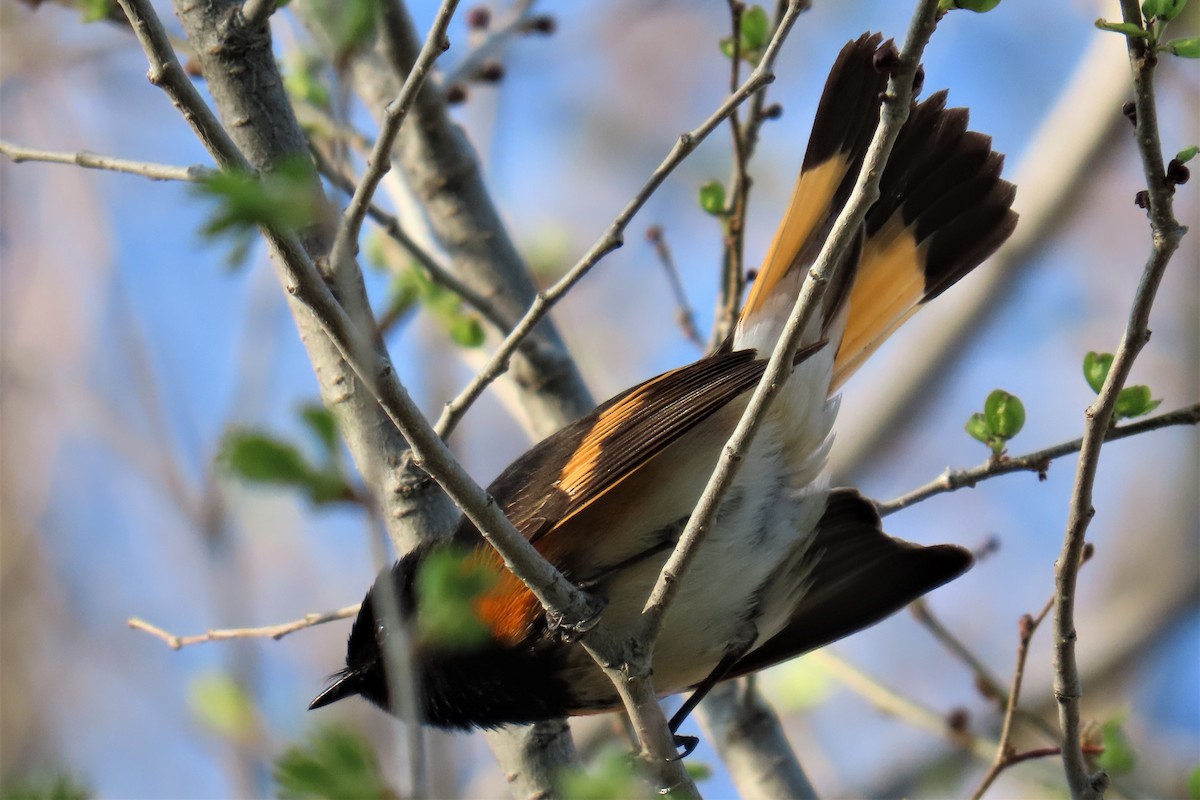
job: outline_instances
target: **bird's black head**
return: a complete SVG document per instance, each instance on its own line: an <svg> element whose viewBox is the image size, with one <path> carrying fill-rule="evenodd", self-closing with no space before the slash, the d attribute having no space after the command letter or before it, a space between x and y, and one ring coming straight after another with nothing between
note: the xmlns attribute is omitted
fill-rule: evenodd
<svg viewBox="0 0 1200 800"><path fill-rule="evenodd" d="M494 727L509 723L525 723L562 716L574 707L569 689L561 677L562 645L536 632L519 644L504 644L489 635L466 644L422 631L429 620L424 618L418 627L418 574L442 552L436 547L420 548L380 574L363 602L349 637L345 667L333 676L332 683L311 702L309 709L320 708L357 694L386 711L392 712L387 671L388 642L402 624L407 630L414 673L424 721L443 728ZM398 613L381 613L393 608L398 604ZM454 615L472 612L459 608Z"/></svg>
<svg viewBox="0 0 1200 800"><path fill-rule="evenodd" d="M411 626L416 606L414 575L419 563L420 553L413 553L381 572L364 599L352 628L347 647L346 666L333 675L331 684L310 703L309 710L323 707L350 696L359 695L385 710L390 710L390 696L384 666L384 651L390 636L396 635L396 624ZM387 608L395 609L385 614Z"/></svg>

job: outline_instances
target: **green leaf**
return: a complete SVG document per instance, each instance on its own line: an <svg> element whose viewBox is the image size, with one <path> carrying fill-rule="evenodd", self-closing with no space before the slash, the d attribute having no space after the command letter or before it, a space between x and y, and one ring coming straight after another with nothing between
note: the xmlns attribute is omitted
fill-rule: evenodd
<svg viewBox="0 0 1200 800"><path fill-rule="evenodd" d="M1183 10L1188 0L1144 0L1141 7L1143 15L1147 20L1156 19L1164 22L1168 22L1176 18Z"/></svg>
<svg viewBox="0 0 1200 800"><path fill-rule="evenodd" d="M767 45L770 37L770 21L767 13L762 6L754 5L744 10L741 16L741 26L740 30L741 48L744 53L762 49Z"/></svg>
<svg viewBox="0 0 1200 800"><path fill-rule="evenodd" d="M486 642L490 634L487 625L480 619L475 602L499 581L499 575L491 569L469 558L465 552L454 548L442 548L432 552L423 562L416 576L418 627L422 641L467 650L477 648Z"/></svg>
<svg viewBox="0 0 1200 800"><path fill-rule="evenodd" d="M710 180L701 186L699 193L699 202L702 209L711 215L721 215L724 211L726 197L724 185L719 180Z"/></svg>
<svg viewBox="0 0 1200 800"><path fill-rule="evenodd" d="M1098 394L1101 390L1110 370L1113 359L1113 355L1109 353L1098 353L1090 351L1086 354L1083 364L1083 371L1085 379L1090 387Z"/></svg>
<svg viewBox="0 0 1200 800"><path fill-rule="evenodd" d="M329 90L316 74L322 63L319 59L293 50L284 62L284 87L291 97L327 111L331 106Z"/></svg>
<svg viewBox="0 0 1200 800"><path fill-rule="evenodd" d="M311 225L316 219L319 208L319 189L311 161L298 157L280 162L273 171L262 176L234 170L220 171L193 185L193 193L215 201L215 208L202 227L201 234L213 240L221 235L232 236L233 255L231 264L243 260L259 226L281 231L297 230Z"/></svg>
<svg viewBox="0 0 1200 800"><path fill-rule="evenodd" d="M452 340L457 344L466 348L476 348L482 346L485 340L485 332L478 318L472 315L462 314L456 314L449 322L449 332Z"/></svg>
<svg viewBox="0 0 1200 800"><path fill-rule="evenodd" d="M1200 766L1197 766L1189 775L1187 783L1189 800L1200 800Z"/></svg>
<svg viewBox="0 0 1200 800"><path fill-rule="evenodd" d="M691 760L685 761L685 769L694 782L699 782L711 779L714 773L712 766L706 762Z"/></svg>
<svg viewBox="0 0 1200 800"><path fill-rule="evenodd" d="M1176 158L1181 164L1185 164L1194 158L1198 154L1200 154L1200 146L1196 145L1192 145L1176 153Z"/></svg>
<svg viewBox="0 0 1200 800"><path fill-rule="evenodd" d="M288 486L302 490L311 502L319 505L352 499L353 493L338 469L336 463L331 460L322 468L315 467L293 444L262 432L250 430L237 430L227 433L217 460L227 473L247 482Z"/></svg>
<svg viewBox="0 0 1200 800"><path fill-rule="evenodd" d="M64 773L46 775L36 773L32 775L23 775L13 782L6 778L0 793L4 800L89 800L94 794L92 790L81 784L71 775Z"/></svg>
<svg viewBox="0 0 1200 800"><path fill-rule="evenodd" d="M327 454L333 454L336 450L338 443L338 434L336 420L332 412L320 403L307 403L301 407L300 412L301 419L320 442Z"/></svg>
<svg viewBox="0 0 1200 800"><path fill-rule="evenodd" d="M325 727L312 734L305 745L291 747L275 761L274 774L278 797L290 799L317 798L324 800L386 800L397 796L384 781L375 752L366 738L345 728Z"/></svg>
<svg viewBox="0 0 1200 800"><path fill-rule="evenodd" d="M1152 399L1150 388L1144 384L1124 387L1118 395L1115 407L1115 414L1117 419L1135 418L1151 412L1161 404L1161 399Z"/></svg>
<svg viewBox="0 0 1200 800"><path fill-rule="evenodd" d="M82 0L80 6L82 13L82 22L89 23L103 20L108 18L110 14L117 7L109 0Z"/></svg>
<svg viewBox="0 0 1200 800"><path fill-rule="evenodd" d="M985 13L991 11L999 5L1002 0L942 0L939 4L939 10L943 12L959 9L971 11L975 13Z"/></svg>
<svg viewBox="0 0 1200 800"><path fill-rule="evenodd" d="M611 800L615 798L649 797L648 788L639 779L627 754L615 747L598 756L590 770L568 769L561 776L560 786L563 800Z"/></svg>
<svg viewBox="0 0 1200 800"><path fill-rule="evenodd" d="M794 712L812 709L824 702L834 690L834 683L829 671L810 659L800 657L763 674L761 679L771 688L769 693L780 709L786 712Z"/></svg>
<svg viewBox="0 0 1200 800"><path fill-rule="evenodd" d="M1023 427L1026 419L1026 414L1022 401L1016 396L999 389L990 393L985 402L984 411L985 418L994 435L1002 440L1009 440L1018 434Z"/></svg>
<svg viewBox="0 0 1200 800"><path fill-rule="evenodd" d="M966 432L973 438L987 445L993 440L994 434L984 415L984 414L976 412L968 420L965 426Z"/></svg>
<svg viewBox="0 0 1200 800"><path fill-rule="evenodd" d="M1120 775L1129 773L1134 769L1137 763L1137 756L1131 744L1122 727L1123 717L1118 717L1104 723L1101 728L1105 751L1097 757L1096 762L1098 766L1113 775Z"/></svg>
<svg viewBox="0 0 1200 800"><path fill-rule="evenodd" d="M1096 19L1095 26L1099 29L1119 33L1129 37L1144 38L1149 36L1149 32L1138 25L1133 23L1117 22L1111 22L1101 19Z"/></svg>
<svg viewBox="0 0 1200 800"><path fill-rule="evenodd" d="M235 740L247 738L253 734L255 723L255 711L253 702L242 686L228 674L220 672L211 672L191 680L187 693L188 705L193 716L204 725L224 737Z"/></svg>
<svg viewBox="0 0 1200 800"><path fill-rule="evenodd" d="M1168 51L1177 56L1187 58L1200 58L1200 37L1188 37L1169 41L1164 44L1161 49Z"/></svg>
<svg viewBox="0 0 1200 800"><path fill-rule="evenodd" d="M251 430L235 430L227 434L221 448L219 461L230 474L249 482L304 485L316 471L296 447L291 444L264 433Z"/></svg>

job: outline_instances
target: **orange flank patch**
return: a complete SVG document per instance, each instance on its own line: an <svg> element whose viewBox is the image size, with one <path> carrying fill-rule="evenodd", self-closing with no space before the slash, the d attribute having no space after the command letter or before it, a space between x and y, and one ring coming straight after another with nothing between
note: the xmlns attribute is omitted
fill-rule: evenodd
<svg viewBox="0 0 1200 800"><path fill-rule="evenodd" d="M785 215L753 286L743 312L743 319L757 312L776 286L788 273L816 230L834 210L830 207L835 193L848 168L847 159L842 155L838 155L813 168L802 172L797 181Z"/></svg>
<svg viewBox="0 0 1200 800"><path fill-rule="evenodd" d="M500 571L499 578L495 586L475 600L476 612L496 640L510 646L518 644L527 634L531 625L541 612L540 603L520 579L503 567L497 555L495 560ZM495 552L488 549L494 557Z"/></svg>
<svg viewBox="0 0 1200 800"><path fill-rule="evenodd" d="M881 344L892 333L916 311L925 293L925 253L916 243L912 231L901 226L897 217L893 217L865 242L857 276L849 297L849 314L846 330L836 356L830 392L836 391Z"/></svg>

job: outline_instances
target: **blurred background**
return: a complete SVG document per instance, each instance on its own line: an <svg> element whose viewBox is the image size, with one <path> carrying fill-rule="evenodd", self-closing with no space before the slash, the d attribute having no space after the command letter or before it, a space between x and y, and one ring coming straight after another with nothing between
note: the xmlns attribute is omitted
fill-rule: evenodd
<svg viewBox="0 0 1200 800"><path fill-rule="evenodd" d="M369 733L399 787L395 726L361 702L309 714L305 706L340 662L350 622L334 622L281 639L198 644L176 651L125 624L135 615L177 634L280 622L358 602L374 574L368 521L358 505L313 502L292 489L250 486L224 475L214 461L228 430L251 427L290 442L315 461L321 448L298 411L317 397L312 372L261 246L239 267L228 266L228 247L198 233L212 207L186 186L70 167L0 160L0 215L0 502L0 766L9 785L64 775L102 797L220 797L270 794L272 760L332 718ZM1150 245L1147 218L1132 200L1145 181L1119 102L1132 98L1126 69L1089 70L1090 81L1070 83L1085 54L1109 65L1124 58L1121 37L1094 29L1096 16L1120 17L1114 2L1007 3L985 16L955 12L942 23L925 57L927 91L945 87L1021 176L1019 204L1045 183L1066 182L1044 231L993 285L987 264L889 343L844 389L834 479L885 500L989 455L962 427L994 388L1022 397L1029 422L1009 449L1015 455L1078 437L1093 393L1081 376L1083 354L1116 350ZM683 132L707 117L726 95L729 63L716 46L730 25L725 3L582 0L537 6L557 21L554 34L517 37L504 52L505 77L495 85L474 85L454 114L478 149L498 205L542 285L568 269L599 236ZM1082 571L1078 625L1085 719L1120 724L1134 754L1114 796L1185 796L1188 777L1200 764L1200 522L1197 430L1176 426L1104 448L1090 533L1097 555ZM182 165L211 163L165 95L145 80L145 58L128 33L106 22L84 23L78 8L0 0L0 135L19 144ZM730 174L729 134L722 128L672 176L631 225L625 247L605 259L555 310L554 317L597 400L702 354L681 332L668 280L643 232L661 224L703 336L710 330L723 241L719 225L697 205L699 185ZM930 608L1007 686L1017 646L1017 619L1050 599L1075 465L1069 457L1053 464L1045 481L1020 473L931 500L887 518L888 532L915 541L999 545L970 574L929 596ZM790 737L821 796L963 796L987 768L949 732L884 713L841 680L836 663L805 658L770 671L760 685L785 716ZM766 123L753 164L746 262L761 260L791 189L823 79L840 45L869 28L902 39L912 5L888 0L819 3L799 20L780 58L768 101L782 103L783 117ZM967 669L906 612L831 649L882 683L944 717L958 715L968 733L995 741L1000 718ZM1200 291L1195 180L1176 193L1177 218L1193 228L1168 271L1151 319L1153 338L1132 373L1170 411L1200 398ZM431 414L463 386L481 354L455 345L436 316L416 311L393 325L388 342L405 384ZM487 483L531 442L489 391L451 442L474 476ZM436 796L501 796L504 780L480 737L431 733ZM1163 143L1167 156L1200 140L1197 62L1165 57L1157 74ZM883 432L868 433L894 404L904 366L939 340L974 292L989 299L955 339L958 353ZM1065 796L1056 758L1007 771L991 797ZM1034 639L1022 706L1052 716L1048 627ZM1049 140L1038 131L1065 96L1119 97ZM305 31L284 12L272 24L281 59L306 49ZM463 59L469 36L458 19L444 67ZM710 797L734 793L720 768L701 788ZM369 290L382 310L390 278L370 271ZM351 123L373 132L369 114L342 96ZM432 19L435 2L408 3L422 31ZM1060 174L1093 138L1084 166ZM1195 8L1174 33L1195 35ZM170 29L181 33L167 3L159 6ZM1056 743L1030 734L1021 748ZM1022 167L1036 142L1045 156Z"/></svg>

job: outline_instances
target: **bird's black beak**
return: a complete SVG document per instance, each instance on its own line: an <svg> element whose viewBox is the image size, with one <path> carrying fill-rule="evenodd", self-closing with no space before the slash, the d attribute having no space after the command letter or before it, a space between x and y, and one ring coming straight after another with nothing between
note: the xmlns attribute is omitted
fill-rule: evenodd
<svg viewBox="0 0 1200 800"><path fill-rule="evenodd" d="M326 706L343 699L360 693L360 681L358 672L343 671L335 676L334 680L328 687L312 700L308 708L312 710Z"/></svg>

